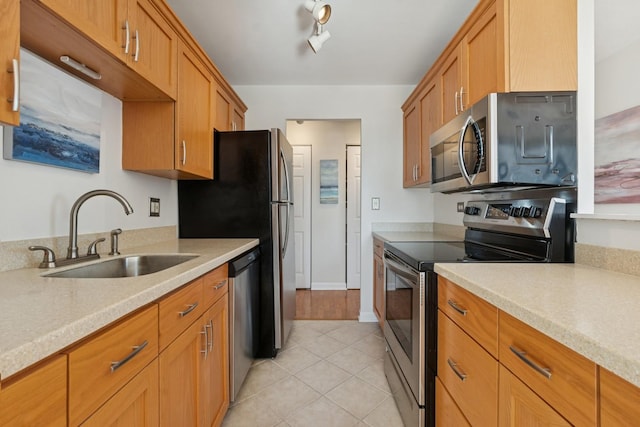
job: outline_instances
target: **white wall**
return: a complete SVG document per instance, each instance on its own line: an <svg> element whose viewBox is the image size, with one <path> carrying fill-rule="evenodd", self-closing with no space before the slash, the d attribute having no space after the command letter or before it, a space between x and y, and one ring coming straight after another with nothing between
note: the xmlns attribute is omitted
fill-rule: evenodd
<svg viewBox="0 0 640 427"><path fill-rule="evenodd" d="M287 120L286 132L287 138L292 145L310 145L312 149L311 213L312 217L311 228L311 276L312 288L319 286L346 287L346 249L345 245L346 229L346 207L345 203L346 185L346 145L360 145L360 120ZM339 169L338 191L339 197L337 204L321 204L319 190L319 161L331 159L338 159Z"/></svg>
<svg viewBox="0 0 640 427"><path fill-rule="evenodd" d="M371 224L375 222L433 222L432 197L428 189L402 189L402 113L400 107L412 90L412 86L235 86L234 88L249 107L246 117L246 129L255 129L276 127L285 128L287 119L305 118L310 119L361 119L362 129L362 252L361 269L362 273L361 304L361 319L375 321L372 306L372 247ZM374 211L370 209L370 197L381 197L380 210Z"/></svg>
<svg viewBox="0 0 640 427"><path fill-rule="evenodd" d="M121 170L121 142L122 138L121 101L103 92L102 99L101 155L99 174L90 174L47 166L0 159L0 199L2 203L0 211L0 242L69 235L69 214L72 203L82 194L93 189L105 188L119 192L128 200L134 209L134 213L126 217L120 204L106 197L98 197L90 200L81 208L79 216L79 234L100 232L119 227L124 230L177 225L177 185L173 181ZM157 218L149 217L149 197L161 198L161 216Z"/></svg>

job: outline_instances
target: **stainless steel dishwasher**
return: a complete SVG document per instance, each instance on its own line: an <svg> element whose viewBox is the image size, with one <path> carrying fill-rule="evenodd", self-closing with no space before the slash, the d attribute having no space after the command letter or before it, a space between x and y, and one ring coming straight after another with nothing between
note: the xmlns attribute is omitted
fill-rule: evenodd
<svg viewBox="0 0 640 427"><path fill-rule="evenodd" d="M230 400L234 402L254 359L256 340L259 303L258 299L260 274L260 252L257 248L236 258L229 263L229 282L230 308L229 313L230 335L229 349L230 353Z"/></svg>

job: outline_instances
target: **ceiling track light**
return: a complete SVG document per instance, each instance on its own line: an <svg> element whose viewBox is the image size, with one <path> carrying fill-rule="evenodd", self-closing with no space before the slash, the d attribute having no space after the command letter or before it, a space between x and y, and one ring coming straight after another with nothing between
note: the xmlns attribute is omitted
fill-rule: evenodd
<svg viewBox="0 0 640 427"><path fill-rule="evenodd" d="M325 2L321 0L306 0L304 4L305 9L310 12L313 16L317 23L322 24L326 24L331 16L331 6Z"/></svg>
<svg viewBox="0 0 640 427"><path fill-rule="evenodd" d="M309 38L308 41L309 45L316 54L321 48L324 42L326 42L330 37L330 33L327 31L323 31L322 25L320 23L316 23L316 33Z"/></svg>

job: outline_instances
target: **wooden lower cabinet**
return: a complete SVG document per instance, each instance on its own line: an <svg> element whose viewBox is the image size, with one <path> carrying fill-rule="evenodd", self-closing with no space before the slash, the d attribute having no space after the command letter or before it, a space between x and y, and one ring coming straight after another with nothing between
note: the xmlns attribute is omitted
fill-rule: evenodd
<svg viewBox="0 0 640 427"><path fill-rule="evenodd" d="M125 426L154 427L158 425L158 408L159 404L158 391L158 362L155 358L149 365L121 389L87 420L81 425L84 427Z"/></svg>
<svg viewBox="0 0 640 427"><path fill-rule="evenodd" d="M435 415L436 425L439 427L460 427L471 426L458 407L453 399L442 384L439 378L436 378L435 392L436 394Z"/></svg>
<svg viewBox="0 0 640 427"><path fill-rule="evenodd" d="M508 370L504 366L500 365L499 402L499 427L540 426L571 426L571 424L558 414L555 410Z"/></svg>
<svg viewBox="0 0 640 427"><path fill-rule="evenodd" d="M640 388L637 387L604 368L600 367L600 424L602 427L617 426L628 426L637 425L640 421Z"/></svg>
<svg viewBox="0 0 640 427"><path fill-rule="evenodd" d="M373 239L374 246L374 258L373 256L374 281L373 285L374 291L374 310L381 328L383 327L385 314L385 286L384 273L383 250L383 241L375 238Z"/></svg>
<svg viewBox="0 0 640 427"><path fill-rule="evenodd" d="M160 388L160 426L205 426L220 425L229 405L228 378L228 299L226 294L172 342L159 356Z"/></svg>
<svg viewBox="0 0 640 427"><path fill-rule="evenodd" d="M14 379L2 383L0 390L0 426L67 426L67 360L66 356L60 355L42 365Z"/></svg>

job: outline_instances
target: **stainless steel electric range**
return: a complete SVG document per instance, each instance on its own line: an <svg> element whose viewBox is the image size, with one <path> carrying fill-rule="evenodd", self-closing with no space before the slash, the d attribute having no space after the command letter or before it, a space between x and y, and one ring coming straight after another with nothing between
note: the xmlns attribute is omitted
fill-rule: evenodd
<svg viewBox="0 0 640 427"><path fill-rule="evenodd" d="M385 310L384 333L387 345L385 373L406 427L435 426L435 384L437 352L437 277L434 271L434 263L465 262L573 262L575 229L570 214L575 211L576 189L572 188L535 189L478 195L477 199L466 203L463 221L466 228L464 241L410 242L386 242L384 246L385 280Z"/></svg>

